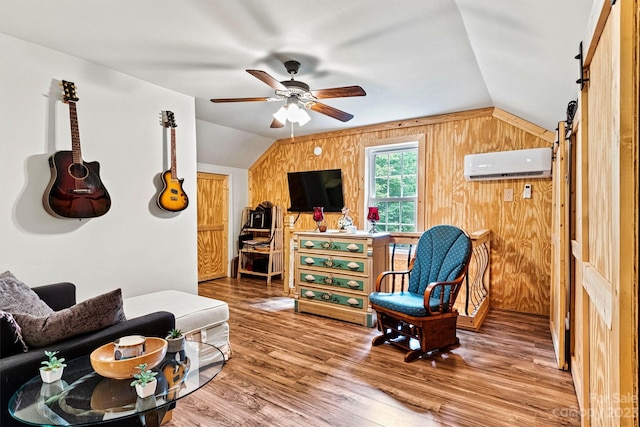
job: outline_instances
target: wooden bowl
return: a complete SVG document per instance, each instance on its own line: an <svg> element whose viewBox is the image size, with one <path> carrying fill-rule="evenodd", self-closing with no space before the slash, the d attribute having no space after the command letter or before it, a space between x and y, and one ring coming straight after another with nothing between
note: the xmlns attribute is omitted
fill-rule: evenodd
<svg viewBox="0 0 640 427"><path fill-rule="evenodd" d="M132 378L134 374L140 372L136 367L141 364L146 363L148 369L155 367L163 360L167 350L167 340L160 338L146 337L146 353L140 356L126 359L114 360L114 343L109 343L104 345L93 351L90 356L90 361L93 368L98 374L104 377L116 379L123 379Z"/></svg>

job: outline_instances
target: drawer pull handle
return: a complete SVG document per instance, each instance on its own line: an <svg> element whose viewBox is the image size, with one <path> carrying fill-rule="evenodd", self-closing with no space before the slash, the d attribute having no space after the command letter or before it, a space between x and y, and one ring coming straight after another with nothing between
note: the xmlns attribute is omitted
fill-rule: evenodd
<svg viewBox="0 0 640 427"><path fill-rule="evenodd" d="M351 306L359 306L359 301L357 299L353 298L349 298L347 301L347 303Z"/></svg>
<svg viewBox="0 0 640 427"><path fill-rule="evenodd" d="M359 264L358 264L354 262L349 262L351 263L347 264L347 267L352 270L355 270L359 268Z"/></svg>
<svg viewBox="0 0 640 427"><path fill-rule="evenodd" d="M305 280L308 282L315 282L315 276L314 276L310 274L309 274L305 276Z"/></svg>
<svg viewBox="0 0 640 427"><path fill-rule="evenodd" d="M308 257L304 260L305 264L309 265L313 265L315 261L314 260L313 258Z"/></svg>
<svg viewBox="0 0 640 427"><path fill-rule="evenodd" d="M308 248L313 248L315 246L313 242L311 241L306 241L304 244L305 247Z"/></svg>
<svg viewBox="0 0 640 427"><path fill-rule="evenodd" d="M348 250L354 252L358 250L359 249L358 245L351 243L353 244L349 244L347 247Z"/></svg>
<svg viewBox="0 0 640 427"><path fill-rule="evenodd" d="M354 288L354 289L359 287L359 283L353 280L351 280L347 282L347 284L350 288Z"/></svg>
<svg viewBox="0 0 640 427"><path fill-rule="evenodd" d="M307 290L309 291L306 291L304 295L306 295L304 296L311 299L315 298L315 293L313 291Z"/></svg>

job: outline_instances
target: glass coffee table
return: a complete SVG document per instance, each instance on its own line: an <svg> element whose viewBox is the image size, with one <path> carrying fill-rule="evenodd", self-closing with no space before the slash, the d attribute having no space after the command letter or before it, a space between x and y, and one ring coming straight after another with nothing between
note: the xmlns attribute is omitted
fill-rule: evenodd
<svg viewBox="0 0 640 427"><path fill-rule="evenodd" d="M80 426L100 424L109 420L139 418L145 426L157 426L164 420L170 419L171 412L177 400L203 387L221 371L225 361L223 353L215 346L193 341L186 341L185 351L176 353L169 353L161 363L152 370L159 372L155 395L143 399L138 397L134 387L130 386L132 379L115 380L103 377L94 372L88 355L68 362L61 380L51 384L43 384L39 375L26 383L13 395L9 403L9 411L14 418L27 424L44 426Z"/></svg>

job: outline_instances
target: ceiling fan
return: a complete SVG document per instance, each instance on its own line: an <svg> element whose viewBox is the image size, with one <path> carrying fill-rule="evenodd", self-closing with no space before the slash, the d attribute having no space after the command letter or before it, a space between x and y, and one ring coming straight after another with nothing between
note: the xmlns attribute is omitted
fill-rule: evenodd
<svg viewBox="0 0 640 427"><path fill-rule="evenodd" d="M267 102L286 101L286 104L277 111L271 124L271 128L282 128L287 120L293 123L298 123L301 127L311 119L303 107L331 117L344 122L351 120L353 115L317 101L319 99L361 96L365 96L366 92L359 86L350 86L316 90L310 90L309 85L301 81L295 81L294 77L300 68L300 62L290 59L283 64L291 77L291 80L279 81L264 71L249 69L245 71L262 81L275 90L275 97L233 98L220 98L210 99L214 103L237 102Z"/></svg>

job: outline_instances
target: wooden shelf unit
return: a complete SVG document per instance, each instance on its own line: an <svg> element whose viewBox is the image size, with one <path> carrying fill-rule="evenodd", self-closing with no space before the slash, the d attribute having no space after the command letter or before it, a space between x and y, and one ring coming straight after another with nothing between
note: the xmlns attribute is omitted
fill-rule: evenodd
<svg viewBox="0 0 640 427"><path fill-rule="evenodd" d="M271 213L271 224L266 228L250 228L249 224L251 208L244 208L242 216L242 224L246 226L241 230L240 237L240 241L242 246L239 250L238 271L238 278L242 278L242 274L265 277L269 285L273 276L282 276L284 272L283 237L283 218L282 209L277 206L273 206ZM242 240L247 238L251 238L248 240Z"/></svg>

